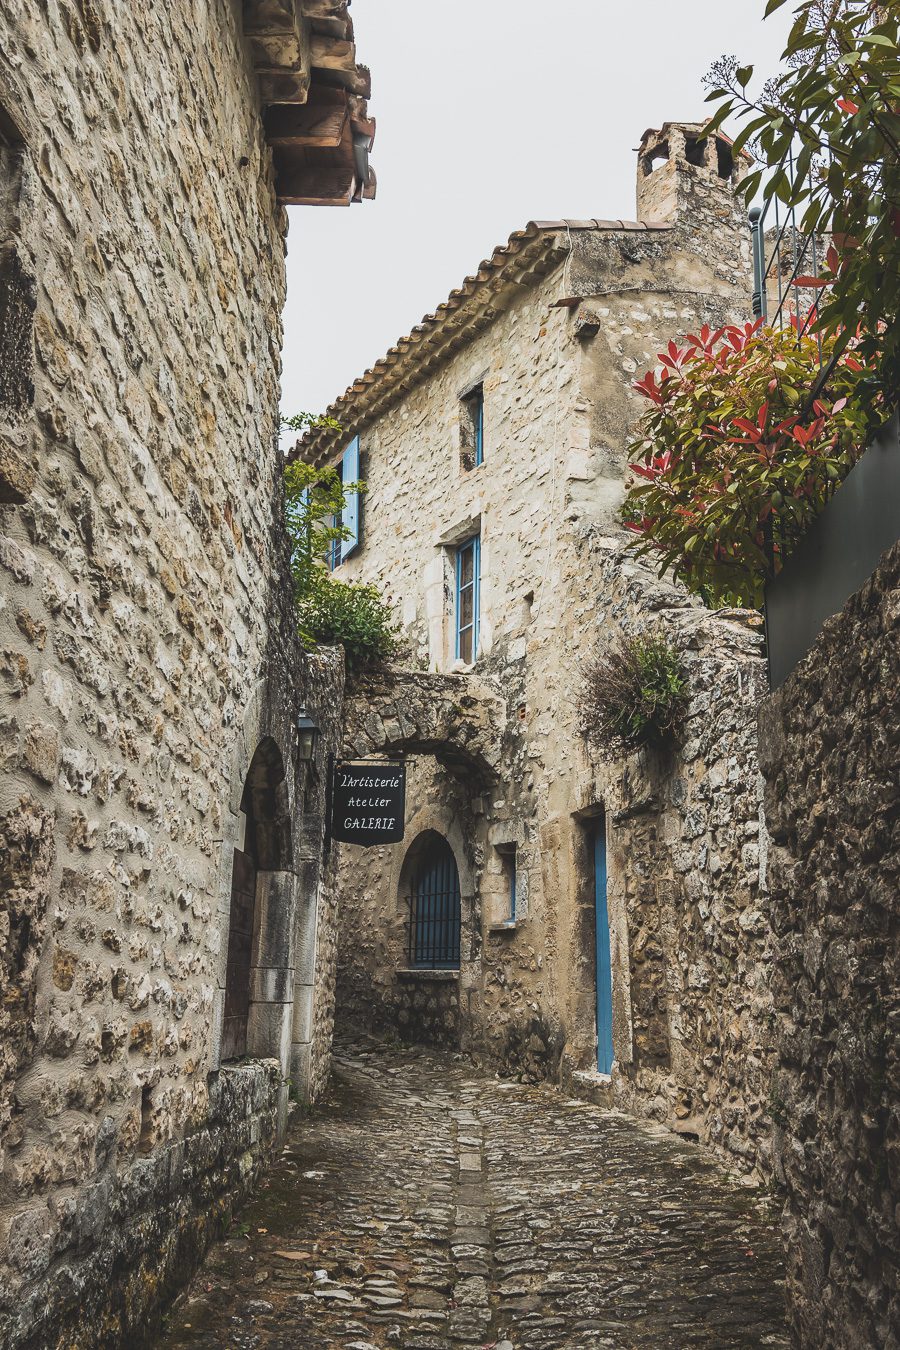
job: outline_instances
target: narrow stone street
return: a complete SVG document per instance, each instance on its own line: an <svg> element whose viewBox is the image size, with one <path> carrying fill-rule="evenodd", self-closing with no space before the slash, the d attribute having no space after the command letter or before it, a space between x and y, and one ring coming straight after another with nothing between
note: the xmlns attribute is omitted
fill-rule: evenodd
<svg viewBox="0 0 900 1350"><path fill-rule="evenodd" d="M769 1222L751 1191L732 1182L699 1148L595 1106L566 1099L551 1088L522 1086L478 1075L463 1059L366 1043L338 1049L332 1086L323 1105L293 1127L278 1165L175 1306L158 1350L192 1347L348 1348L400 1346L420 1350L511 1344L517 1350L566 1350L577 1347L715 1347L785 1346L780 1266Z"/></svg>

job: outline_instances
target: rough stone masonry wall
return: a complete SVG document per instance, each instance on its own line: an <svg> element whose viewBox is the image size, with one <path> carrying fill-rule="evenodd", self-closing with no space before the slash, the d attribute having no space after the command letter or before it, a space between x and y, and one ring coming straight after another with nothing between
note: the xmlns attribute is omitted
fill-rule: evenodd
<svg viewBox="0 0 900 1350"><path fill-rule="evenodd" d="M900 885L900 797L897 774L900 741L900 544L886 553L874 575L826 625L815 647L779 691L764 702L760 718L760 759L766 782L766 820L773 840L769 861L772 913L778 944L773 981L777 1009L776 1176L786 1198L784 1220L790 1305L798 1345L857 1350L900 1345L900 949L897 932Z"/></svg>
<svg viewBox="0 0 900 1350"><path fill-rule="evenodd" d="M270 543L282 510L276 445L284 216L274 203L270 164L240 29L240 5L224 0L136 6L81 0L41 5L14 0L0 11L0 247L29 278L22 330L2 361L27 360L27 371L0 374L0 649L0 976L0 1341L6 1346L70 1346L137 1342L172 1268L186 1276L211 1228L193 1206L217 1210L245 1188L271 1139L281 1087L269 1069L215 1073L232 851L239 837L241 784L262 735L278 738L294 799L321 816L318 780L294 781L289 726L308 679L280 585L285 557ZM314 678L310 697L327 732L339 713L340 672ZM318 1084L331 1022L327 996L317 1010L311 1078Z"/></svg>
<svg viewBox="0 0 900 1350"><path fill-rule="evenodd" d="M616 984L614 1096L625 1106L723 1150L745 1170L767 1178L771 1169L773 1051L770 976L773 939L760 863L761 794L756 763L756 715L767 685L758 616L741 610L711 614L622 552L616 541L595 535L588 546L600 569L602 602L592 617L596 642L612 627L628 633L659 627L681 654L690 693L679 735L669 750L640 752L614 764L603 763L587 745L590 767L577 789L580 802L604 801L608 819L608 893Z"/></svg>

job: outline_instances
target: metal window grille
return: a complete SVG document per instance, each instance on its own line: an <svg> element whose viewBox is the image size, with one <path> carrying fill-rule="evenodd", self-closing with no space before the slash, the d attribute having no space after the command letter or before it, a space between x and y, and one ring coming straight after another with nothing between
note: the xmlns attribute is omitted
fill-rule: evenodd
<svg viewBox="0 0 900 1350"><path fill-rule="evenodd" d="M408 956L410 966L429 969L458 969L460 964L460 928L461 924L459 879L455 860L449 845L442 840L429 850L415 881L410 901L411 906Z"/></svg>
<svg viewBox="0 0 900 1350"><path fill-rule="evenodd" d="M456 623L456 658L470 664L477 656L479 633L480 609L480 536L474 536L457 550Z"/></svg>

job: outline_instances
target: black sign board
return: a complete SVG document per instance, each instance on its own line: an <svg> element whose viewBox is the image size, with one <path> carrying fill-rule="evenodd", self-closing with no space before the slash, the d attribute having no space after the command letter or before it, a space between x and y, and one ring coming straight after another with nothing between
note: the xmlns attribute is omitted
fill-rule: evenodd
<svg viewBox="0 0 900 1350"><path fill-rule="evenodd" d="M338 841L360 845L365 847L402 842L405 830L405 765L401 763L367 761L356 763L337 762L334 767L332 803L332 838Z"/></svg>

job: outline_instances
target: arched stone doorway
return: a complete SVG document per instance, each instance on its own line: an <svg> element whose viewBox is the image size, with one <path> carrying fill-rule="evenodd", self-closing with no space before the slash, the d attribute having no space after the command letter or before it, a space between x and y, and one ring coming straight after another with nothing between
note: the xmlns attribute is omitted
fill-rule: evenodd
<svg viewBox="0 0 900 1350"><path fill-rule="evenodd" d="M294 881L291 821L284 761L276 741L268 736L259 743L248 770L240 803L244 821L243 838L234 850L225 980L221 1059L226 1060L249 1056L277 1058L286 1069L290 1055L294 970Z"/></svg>

